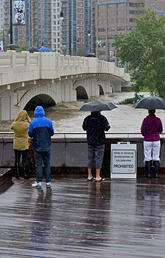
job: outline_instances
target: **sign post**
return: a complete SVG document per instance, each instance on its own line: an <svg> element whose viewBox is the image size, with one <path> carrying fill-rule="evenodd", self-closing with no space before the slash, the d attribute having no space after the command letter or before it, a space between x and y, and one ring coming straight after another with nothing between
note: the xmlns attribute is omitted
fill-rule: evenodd
<svg viewBox="0 0 165 258"><path fill-rule="evenodd" d="M136 178L137 170L137 148L136 144L124 143L120 142L117 144L112 144L111 147L111 170L110 168L111 174L111 178Z"/></svg>

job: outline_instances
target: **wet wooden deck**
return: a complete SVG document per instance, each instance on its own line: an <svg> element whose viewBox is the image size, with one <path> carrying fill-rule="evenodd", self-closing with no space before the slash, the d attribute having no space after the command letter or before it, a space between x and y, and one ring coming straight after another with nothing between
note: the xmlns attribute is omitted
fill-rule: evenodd
<svg viewBox="0 0 165 258"><path fill-rule="evenodd" d="M32 189L31 186L32 180L14 180L14 184L7 190L0 194L0 257L4 258L9 257L23 258L32 257L44 258L55 257L59 258L63 257L82 258L88 257L95 258L99 257L106 258L137 258L141 257L146 258L158 258L165 257L165 186L163 180L152 180L124 181L118 180L108 181L100 183L88 182L84 179L67 179L53 179L52 190L46 190L44 182L42 190Z"/></svg>

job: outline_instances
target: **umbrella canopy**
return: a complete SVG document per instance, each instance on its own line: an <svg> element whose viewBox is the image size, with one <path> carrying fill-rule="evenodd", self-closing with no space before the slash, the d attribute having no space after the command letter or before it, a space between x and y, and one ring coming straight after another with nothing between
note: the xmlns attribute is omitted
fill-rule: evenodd
<svg viewBox="0 0 165 258"><path fill-rule="evenodd" d="M52 52L51 49L50 49L47 47L42 47L38 50L41 52Z"/></svg>
<svg viewBox="0 0 165 258"><path fill-rule="evenodd" d="M16 50L14 49L18 48L20 47L16 44L8 44L7 47L8 48L12 49L10 50Z"/></svg>
<svg viewBox="0 0 165 258"><path fill-rule="evenodd" d="M36 47L30 47L28 50L30 53L39 52L39 49Z"/></svg>
<svg viewBox="0 0 165 258"><path fill-rule="evenodd" d="M85 56L88 57L96 57L95 53L89 53Z"/></svg>
<svg viewBox="0 0 165 258"><path fill-rule="evenodd" d="M94 101L86 103L85 103L80 107L79 111L84 111L97 112L107 110L111 110L115 108L116 108L118 107L113 104L113 103L101 101Z"/></svg>
<svg viewBox="0 0 165 258"><path fill-rule="evenodd" d="M136 108L146 109L150 110L161 109L165 109L165 99L158 97L154 96L150 96L150 97L143 98L139 101L134 104L133 107Z"/></svg>

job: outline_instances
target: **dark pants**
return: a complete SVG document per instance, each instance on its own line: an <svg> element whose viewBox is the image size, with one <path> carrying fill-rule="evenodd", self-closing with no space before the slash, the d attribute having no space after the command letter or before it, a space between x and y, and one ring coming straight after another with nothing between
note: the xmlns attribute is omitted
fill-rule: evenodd
<svg viewBox="0 0 165 258"><path fill-rule="evenodd" d="M41 182L42 180L43 170L42 165L44 164L45 173L46 181L46 182L50 182L51 181L50 172L50 151L44 151L42 152L34 151L35 158L36 164L36 175L37 179L36 180L37 182Z"/></svg>
<svg viewBox="0 0 165 258"><path fill-rule="evenodd" d="M105 146L104 145L94 146L88 144L88 168L100 168L101 170L104 154L104 150Z"/></svg>
<svg viewBox="0 0 165 258"><path fill-rule="evenodd" d="M22 155L22 161L24 169L27 169L28 167L28 150L14 150L15 154L15 166L19 165L17 166L19 166L20 160Z"/></svg>

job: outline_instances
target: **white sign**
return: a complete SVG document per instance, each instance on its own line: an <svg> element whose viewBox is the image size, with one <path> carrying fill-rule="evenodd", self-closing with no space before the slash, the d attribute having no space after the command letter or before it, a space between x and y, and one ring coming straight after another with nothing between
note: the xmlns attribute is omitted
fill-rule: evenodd
<svg viewBox="0 0 165 258"><path fill-rule="evenodd" d="M136 144L124 143L125 144L120 143L118 144L112 144L111 147L111 178L136 178L137 165Z"/></svg>

